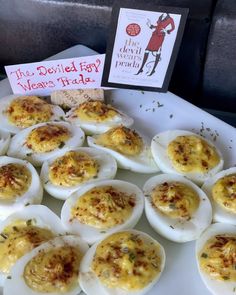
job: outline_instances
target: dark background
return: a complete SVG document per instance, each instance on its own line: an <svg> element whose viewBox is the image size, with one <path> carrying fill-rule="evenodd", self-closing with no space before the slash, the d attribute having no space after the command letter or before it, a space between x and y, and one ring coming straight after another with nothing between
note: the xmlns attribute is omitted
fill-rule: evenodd
<svg viewBox="0 0 236 295"><path fill-rule="evenodd" d="M198 106L209 109L220 117L226 115L222 111L230 112L231 119L236 121L236 0L170 0L134 1L129 3L153 3L161 5L190 8L181 46L170 84L169 90ZM4 75L4 65L39 61L74 45L83 44L101 53L105 53L113 0L104 0L100 1L94 0L41 0L0 0L0 73ZM122 4L122 0L118 1Z"/></svg>

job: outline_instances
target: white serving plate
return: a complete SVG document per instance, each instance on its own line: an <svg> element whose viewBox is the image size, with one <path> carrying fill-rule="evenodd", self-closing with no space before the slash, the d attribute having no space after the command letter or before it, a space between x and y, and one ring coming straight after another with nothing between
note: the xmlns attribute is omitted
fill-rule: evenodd
<svg viewBox="0 0 236 295"><path fill-rule="evenodd" d="M117 89L119 90L109 90L106 94L107 100L134 118L135 122L134 127L151 138L157 133L169 129L184 129L200 133L210 140L215 140L215 143L222 152L224 156L225 164L224 168L228 168L236 165L236 129L229 125L169 92L165 93L148 92ZM190 242L183 244L178 244L167 240L161 237L151 229L144 215L136 227L138 229L148 233L160 242L164 246L166 253L166 265L162 276L160 280L147 295L171 295L175 294L188 295L209 295L211 294L203 284L197 269L197 265L195 259L195 242ZM77 45L62 52L49 59L57 59L91 55L96 53L85 46ZM118 170L117 178L135 183L141 188L147 179L153 175L138 174L122 170ZM45 194L43 202L46 205L59 215L63 202L55 199ZM8 80L6 79L0 82L0 98L12 93Z"/></svg>

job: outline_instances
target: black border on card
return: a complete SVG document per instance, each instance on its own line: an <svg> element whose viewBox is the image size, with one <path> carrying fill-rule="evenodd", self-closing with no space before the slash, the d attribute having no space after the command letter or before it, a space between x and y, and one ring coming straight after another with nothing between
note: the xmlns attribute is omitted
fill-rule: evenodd
<svg viewBox="0 0 236 295"><path fill-rule="evenodd" d="M123 1L122 0L120 4L119 1L115 1L112 10L109 35L106 52L103 75L101 85L105 87L132 89L142 90L163 92L167 92L169 84L176 60L180 46L189 10L188 8L184 8L165 6L160 6L156 4L152 3L139 3L137 4L132 2L128 1ZM166 73L162 87L158 87L130 85L119 83L114 83L108 82L112 57L117 28L118 19L121 8L136 9L138 10L151 11L179 14L181 15L180 23L178 29L176 38L171 56L170 61L168 65Z"/></svg>

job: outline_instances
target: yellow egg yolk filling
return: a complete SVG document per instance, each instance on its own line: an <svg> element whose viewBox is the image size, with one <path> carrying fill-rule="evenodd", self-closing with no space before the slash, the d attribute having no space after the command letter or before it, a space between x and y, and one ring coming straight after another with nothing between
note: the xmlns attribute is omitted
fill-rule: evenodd
<svg viewBox="0 0 236 295"><path fill-rule="evenodd" d="M65 144L65 140L66 142L71 136L70 132L65 126L53 124L46 124L45 126L41 126L34 129L30 132L26 140L26 146L33 151L39 153L43 153L52 151L58 148L63 148Z"/></svg>
<svg viewBox="0 0 236 295"><path fill-rule="evenodd" d="M26 283L31 289L37 292L50 293L63 293L68 292L74 289L78 285L78 281L79 267L82 256L81 252L75 247L67 245L48 250L43 250L30 260L25 267L23 276Z"/></svg>
<svg viewBox="0 0 236 295"><path fill-rule="evenodd" d="M33 219L23 221L16 221L10 224L4 229L0 235L0 271L6 274L10 272L11 268L16 262L20 258L24 255L29 252L34 248L47 241L53 238L54 235L49 229L37 227L34 223L35 223Z"/></svg>
<svg viewBox="0 0 236 295"><path fill-rule="evenodd" d="M212 190L212 196L214 201L226 210L232 213L236 214L236 174L232 174L221 178L213 185Z"/></svg>
<svg viewBox="0 0 236 295"><path fill-rule="evenodd" d="M18 127L24 128L40 123L49 121L53 113L52 112L52 106L46 102L36 96L24 96L15 99L11 102L6 112L9 120L12 124Z"/></svg>
<svg viewBox="0 0 236 295"><path fill-rule="evenodd" d="M29 188L30 187L32 178L31 173L28 169L28 168L23 165L15 163L11 163L0 167L0 201L11 201L23 195Z"/></svg>
<svg viewBox="0 0 236 295"><path fill-rule="evenodd" d="M49 180L55 185L72 186L77 185L84 182L97 176L99 169L99 165L96 160L84 152L70 151L63 156L58 158L50 165L49 170Z"/></svg>
<svg viewBox="0 0 236 295"><path fill-rule="evenodd" d="M187 185L183 183L179 182L171 182L169 183L165 182L155 187L151 193L151 197L153 206L159 210L164 214L171 218L177 218L190 219L193 213L198 209L200 201L199 197L196 191Z"/></svg>
<svg viewBox="0 0 236 295"><path fill-rule="evenodd" d="M103 186L101 187L93 188L83 195L78 199L75 205L71 210L71 220L69 221L77 220L82 223L92 226L99 229L108 229L123 223L129 218L132 213L133 209L135 205L135 197L132 193L130 195L119 190L111 186Z"/></svg>
<svg viewBox="0 0 236 295"><path fill-rule="evenodd" d="M138 155L142 152L143 148L143 143L142 139L135 131L123 126L119 126L109 130L103 134L97 136L96 139L96 144L112 149L122 154L129 156L134 156Z"/></svg>
<svg viewBox="0 0 236 295"><path fill-rule="evenodd" d="M196 136L179 136L174 140L169 143L167 151L168 156L172 162L173 165L176 170L183 173L190 172L194 172L205 173L215 167L220 161L219 155L214 147L210 145L204 140Z"/></svg>
<svg viewBox="0 0 236 295"><path fill-rule="evenodd" d="M91 266L92 271L94 272L101 282L101 283L110 288L120 288L129 291L135 291L143 289L157 277L161 270L161 258L159 245L152 241L144 241L141 236L128 232L120 232L111 235L100 243L97 248Z"/></svg>
<svg viewBox="0 0 236 295"><path fill-rule="evenodd" d="M118 113L114 108L100 101L88 101L81 104L75 109L74 110L72 118L80 118L80 120L88 122L98 122L96 123L104 122L110 120L115 117Z"/></svg>
<svg viewBox="0 0 236 295"><path fill-rule="evenodd" d="M216 280L223 281L229 281L236 282L236 236L224 235L218 235L213 237L207 241L200 253L198 258L200 263L200 268L211 277Z"/></svg>

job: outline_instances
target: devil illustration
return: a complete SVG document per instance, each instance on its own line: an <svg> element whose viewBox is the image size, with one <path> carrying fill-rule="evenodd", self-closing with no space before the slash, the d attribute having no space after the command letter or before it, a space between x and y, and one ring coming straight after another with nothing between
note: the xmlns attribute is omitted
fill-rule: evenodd
<svg viewBox="0 0 236 295"><path fill-rule="evenodd" d="M149 19L147 23L147 24L150 29L155 29L153 32L145 51L143 58L142 64L139 70L136 75L137 75L143 72L144 65L146 64L150 52L155 56L154 65L152 70L148 76L152 76L155 72L157 65L160 60L161 54L161 50L164 39L166 34L170 34L175 28L175 26L173 18L167 13L162 13L164 14L161 14L156 23L156 25L152 25Z"/></svg>

